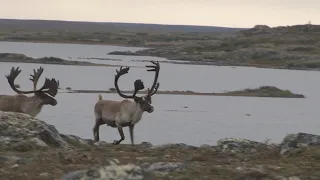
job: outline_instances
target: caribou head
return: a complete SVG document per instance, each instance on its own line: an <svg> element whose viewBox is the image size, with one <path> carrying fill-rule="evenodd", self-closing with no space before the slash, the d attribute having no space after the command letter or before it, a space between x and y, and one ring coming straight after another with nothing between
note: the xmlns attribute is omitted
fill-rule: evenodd
<svg viewBox="0 0 320 180"><path fill-rule="evenodd" d="M134 82L134 91L132 95L126 95L121 92L118 86L118 83L119 77L123 75L128 73L129 69L129 67L124 68L121 66L119 71L117 70L116 69L117 74L115 76L114 82L115 88L117 92L121 97L129 99L133 99L137 104L139 104L141 109L146 112L151 113L154 111L154 107L151 105L152 101L152 97L157 91L160 85L158 81L159 71L160 69L159 62L150 61L154 65L146 65L147 68L152 68L147 70L148 71L154 71L155 73L154 81L152 86L150 87L152 88L148 88L148 92L147 95L141 96L142 97L137 96L137 92L145 88L143 83L140 78Z"/></svg>
<svg viewBox="0 0 320 180"><path fill-rule="evenodd" d="M33 90L29 91L24 91L20 90L15 87L14 82L17 77L21 72L21 71L18 66L17 68L12 67L11 71L9 75L6 75L6 77L10 86L16 93L21 94L29 94L34 93L34 94L37 98L37 100L41 101L41 104L46 105L50 105L55 106L57 105L57 101L54 97L56 96L59 86L59 81L56 81L54 78L50 79L46 78L43 86L39 89L36 88L38 81L43 72L43 68L41 66L38 70L34 70L34 75L30 74L31 78L30 79L33 83Z"/></svg>

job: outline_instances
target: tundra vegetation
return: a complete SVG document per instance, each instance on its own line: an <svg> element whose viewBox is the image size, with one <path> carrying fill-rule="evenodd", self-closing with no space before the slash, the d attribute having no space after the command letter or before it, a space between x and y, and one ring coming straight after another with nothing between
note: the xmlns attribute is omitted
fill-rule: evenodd
<svg viewBox="0 0 320 180"><path fill-rule="evenodd" d="M68 22L55 21L1 20L0 25L1 29L0 34L0 40L5 41L49 42L59 42L115 45L145 47L150 48L136 52L113 52L109 54L142 55L158 56L173 59L185 60L186 63L197 64L236 66L248 66L268 68L300 69L307 70L318 70L320 66L320 25L309 24L288 26L270 27L263 25L257 25L252 28L222 28L216 27L182 26L129 24L106 23Z"/></svg>
<svg viewBox="0 0 320 180"><path fill-rule="evenodd" d="M297 69L306 70L318 70L320 66L320 40L320 25L314 25L308 24L306 25L299 25L283 27L277 27L271 28L267 26L258 25L253 28L239 31L232 36L206 35L199 33L196 34L204 39L177 41L170 41L164 46L149 46L149 49L142 50L135 52L112 52L109 54L123 54L164 57L169 59L190 61L191 64L217 65L232 66L249 66L267 68Z"/></svg>

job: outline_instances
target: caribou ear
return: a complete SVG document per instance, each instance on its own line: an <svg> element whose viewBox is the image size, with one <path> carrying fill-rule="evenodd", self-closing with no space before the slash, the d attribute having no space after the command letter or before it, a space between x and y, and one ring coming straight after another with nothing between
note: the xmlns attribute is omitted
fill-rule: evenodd
<svg viewBox="0 0 320 180"><path fill-rule="evenodd" d="M141 100L141 98L139 97L134 96L136 97L133 98L136 103L139 103Z"/></svg>

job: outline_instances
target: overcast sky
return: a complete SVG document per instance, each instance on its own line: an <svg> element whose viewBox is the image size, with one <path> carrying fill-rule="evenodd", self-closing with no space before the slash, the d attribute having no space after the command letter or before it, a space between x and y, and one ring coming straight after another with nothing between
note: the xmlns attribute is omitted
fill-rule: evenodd
<svg viewBox="0 0 320 180"><path fill-rule="evenodd" d="M320 0L0 0L0 18L35 19L67 20L84 21L129 22L167 24L211 25L212 26L245 27L251 27L257 24L265 24L271 26L306 24L309 20L313 24L320 24Z"/></svg>

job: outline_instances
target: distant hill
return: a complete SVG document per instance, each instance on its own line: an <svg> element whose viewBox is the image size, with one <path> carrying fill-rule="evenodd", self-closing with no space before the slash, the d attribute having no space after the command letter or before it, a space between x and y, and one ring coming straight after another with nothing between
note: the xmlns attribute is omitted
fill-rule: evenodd
<svg viewBox="0 0 320 180"><path fill-rule="evenodd" d="M247 29L248 28L234 28L228 27L206 26L178 25L171 25L153 24L131 23L126 23L104 22L86 22L68 21L46 20L34 20L12 19L0 19L0 29L20 29L33 30L46 31L50 30L73 31L84 31L89 32L106 31L110 32L119 31L142 32L160 32L158 33L173 32L186 33L195 32L202 33L225 32L234 32Z"/></svg>

